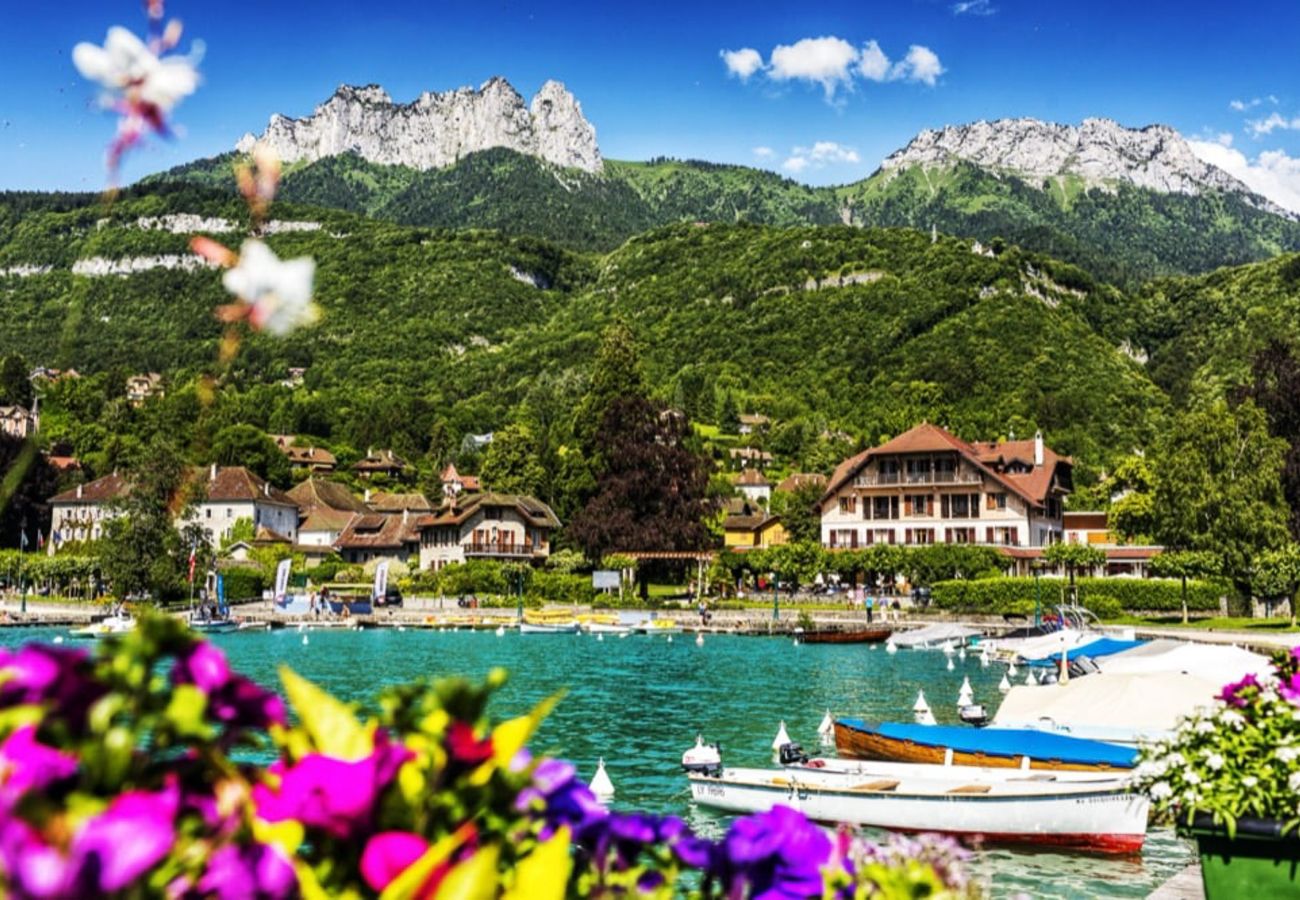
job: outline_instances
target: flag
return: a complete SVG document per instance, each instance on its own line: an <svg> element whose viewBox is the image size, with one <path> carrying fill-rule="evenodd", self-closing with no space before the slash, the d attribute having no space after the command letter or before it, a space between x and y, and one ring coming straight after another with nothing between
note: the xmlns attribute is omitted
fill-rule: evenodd
<svg viewBox="0 0 1300 900"><path fill-rule="evenodd" d="M196 563L196 544L192 544L188 562L188 581L192 584L194 580Z"/></svg>
<svg viewBox="0 0 1300 900"><path fill-rule="evenodd" d="M28 538L26 534L25 528L25 524L20 531L20 548L24 550L28 547Z"/></svg>

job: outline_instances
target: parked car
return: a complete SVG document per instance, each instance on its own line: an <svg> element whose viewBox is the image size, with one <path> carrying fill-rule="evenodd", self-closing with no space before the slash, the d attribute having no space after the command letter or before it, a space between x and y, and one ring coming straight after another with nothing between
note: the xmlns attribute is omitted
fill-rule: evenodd
<svg viewBox="0 0 1300 900"><path fill-rule="evenodd" d="M403 606L403 597L399 589L395 586L390 585L382 596L378 598L375 605L383 607Z"/></svg>

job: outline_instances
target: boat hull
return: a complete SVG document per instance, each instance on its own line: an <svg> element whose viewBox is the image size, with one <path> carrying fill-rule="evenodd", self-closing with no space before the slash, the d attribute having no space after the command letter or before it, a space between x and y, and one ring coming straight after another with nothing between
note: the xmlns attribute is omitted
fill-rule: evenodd
<svg viewBox="0 0 1300 900"><path fill-rule="evenodd" d="M234 631L239 628L239 624L233 620L225 619L227 620L218 619L216 620L193 620L188 622L189 629L202 633L221 633Z"/></svg>
<svg viewBox="0 0 1300 900"><path fill-rule="evenodd" d="M893 633L892 629L859 629L861 630L843 631L828 630L804 632L800 637L801 642L811 644L845 644L882 643L888 640Z"/></svg>
<svg viewBox="0 0 1300 900"><path fill-rule="evenodd" d="M690 774L691 794L697 804L732 813L764 812L777 805L786 805L819 822L875 827L906 833L941 832L972 842L1021 844L1104 854L1126 854L1140 852L1145 837L1148 800L1111 787L1094 790L1063 784L1059 791L1034 794L954 793L926 795L870 789L870 784L804 782L795 777L769 777L766 784L759 779L735 778L728 769L720 778Z"/></svg>
<svg viewBox="0 0 1300 900"><path fill-rule="evenodd" d="M1131 767L1097 763L1066 761L962 749L922 743L854 728L837 720L834 724L835 747L839 756L850 759L943 765L947 764L991 768L1019 769L1024 767L1024 761L1028 759L1028 768L1035 770L1119 773L1131 771Z"/></svg>
<svg viewBox="0 0 1300 900"><path fill-rule="evenodd" d="M525 621L520 623L519 630L521 634L569 634L578 633L580 625L576 621L571 623L530 623Z"/></svg>

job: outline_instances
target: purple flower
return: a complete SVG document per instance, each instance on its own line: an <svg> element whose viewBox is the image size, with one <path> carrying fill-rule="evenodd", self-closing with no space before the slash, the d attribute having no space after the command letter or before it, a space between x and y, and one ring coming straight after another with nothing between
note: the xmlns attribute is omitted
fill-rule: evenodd
<svg viewBox="0 0 1300 900"><path fill-rule="evenodd" d="M0 827L0 868L5 878L5 887L10 897L18 898L56 898L74 895L76 872L65 855L56 848L46 843L38 831L19 818L5 816Z"/></svg>
<svg viewBox="0 0 1300 900"><path fill-rule="evenodd" d="M196 887L202 896L219 898L219 900L274 900L297 895L297 878L290 861L276 848L265 844L255 843L248 846L226 845L214 852L209 859L207 868Z"/></svg>
<svg viewBox="0 0 1300 900"><path fill-rule="evenodd" d="M96 888L103 893L121 890L137 880L168 854L175 840L174 822L180 803L180 790L173 781L161 792L131 791L120 794L105 811L86 822L73 841L72 854L94 874Z"/></svg>
<svg viewBox="0 0 1300 900"><path fill-rule="evenodd" d="M15 803L28 791L43 789L53 783L70 777L77 772L78 763L75 757L36 741L36 726L28 725L15 730L0 748L0 803L7 807Z"/></svg>
<svg viewBox="0 0 1300 900"><path fill-rule="evenodd" d="M1260 686L1254 674L1248 674L1239 681L1225 685L1217 698L1234 707L1240 709L1247 707L1257 694Z"/></svg>
<svg viewBox="0 0 1300 900"><path fill-rule="evenodd" d="M369 829L379 795L391 783L402 764L413 757L412 753L400 745L390 743L383 731L376 733L376 745L372 754L358 761L347 761L318 754L306 755L289 769L281 760L267 769L270 774L279 776L279 786L275 790L265 784L253 787L252 797L259 815L269 823L291 819L313 828L318 828L339 839L347 839Z"/></svg>
<svg viewBox="0 0 1300 900"><path fill-rule="evenodd" d="M283 701L275 693L265 690L244 676L233 674L224 653L210 642L203 641L194 643L177 661L172 676L174 684L193 684L208 695L210 716L214 719L226 725L233 731L248 729L264 729L273 724L285 724L286 716Z"/></svg>
<svg viewBox="0 0 1300 900"><path fill-rule="evenodd" d="M1293 703L1300 703L1300 672L1297 672L1285 680L1280 680L1278 688L1280 695Z"/></svg>
<svg viewBox="0 0 1300 900"><path fill-rule="evenodd" d="M359 864L364 881L374 890L381 892L426 852L429 846L428 842L418 834L400 831L388 831L373 835L366 844Z"/></svg>
<svg viewBox="0 0 1300 900"><path fill-rule="evenodd" d="M779 805L766 812L735 821L722 844L723 882L731 890L748 888L751 900L778 900L819 896L822 891L822 869L831 855L831 840L802 814L788 807Z"/></svg>
<svg viewBox="0 0 1300 900"><path fill-rule="evenodd" d="M0 650L0 668L5 676L0 684L0 708L26 704L50 704L78 733L84 726L86 712L104 693L104 688L91 677L89 658L84 651L29 643L15 653Z"/></svg>
<svg viewBox="0 0 1300 900"><path fill-rule="evenodd" d="M544 840L559 827L566 824L576 836L580 836L592 823L602 821L609 813L599 802L588 786L576 777L576 771L571 764L560 760L544 759L533 773L533 784L520 792L516 799L515 808L522 812L538 812L545 823L541 836Z"/></svg>

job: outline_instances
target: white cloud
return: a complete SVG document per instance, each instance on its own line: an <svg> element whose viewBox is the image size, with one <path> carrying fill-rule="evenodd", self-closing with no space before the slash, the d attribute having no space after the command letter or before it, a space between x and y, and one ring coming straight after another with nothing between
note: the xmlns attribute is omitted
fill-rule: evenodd
<svg viewBox="0 0 1300 900"><path fill-rule="evenodd" d="M852 76L850 68L857 59L857 50L848 42L833 35L815 38L805 38L792 45L779 45L772 51L769 70L770 76L776 80L802 80L821 84L828 99L833 97L838 87L851 85Z"/></svg>
<svg viewBox="0 0 1300 900"><path fill-rule="evenodd" d="M1300 214L1300 157L1291 157L1279 150L1261 152L1253 162L1240 151L1216 142L1202 141L1188 141L1189 145L1195 154L1204 161L1222 169L1246 184L1250 189L1294 213Z"/></svg>
<svg viewBox="0 0 1300 900"><path fill-rule="evenodd" d="M1235 99L1230 102L1229 106L1233 111L1242 112L1259 105L1262 101L1258 98L1254 98L1246 101Z"/></svg>
<svg viewBox="0 0 1300 900"><path fill-rule="evenodd" d="M951 7L953 14L959 16L963 15L990 16L999 11L991 5L991 0L961 0L961 2L953 3Z"/></svg>
<svg viewBox="0 0 1300 900"><path fill-rule="evenodd" d="M881 49L876 40L870 40L864 46L859 57L857 71L862 77L875 82L883 82L888 78L890 70L890 61L888 57Z"/></svg>
<svg viewBox="0 0 1300 900"><path fill-rule="evenodd" d="M801 156L806 156L816 163L860 163L860 157L854 148L844 146L832 141L818 141L810 148L795 148L794 153Z"/></svg>
<svg viewBox="0 0 1300 900"><path fill-rule="evenodd" d="M764 159L774 156L774 152L772 148L765 146L757 146L752 149L753 156Z"/></svg>
<svg viewBox="0 0 1300 900"><path fill-rule="evenodd" d="M1221 132L1215 136L1215 142L1224 147L1231 147L1235 136L1228 132Z"/></svg>
<svg viewBox="0 0 1300 900"><path fill-rule="evenodd" d="M795 155L788 158L782 163L782 168L793 174L799 174L808 166L809 162L807 158Z"/></svg>
<svg viewBox="0 0 1300 900"><path fill-rule="evenodd" d="M734 75L745 81L763 66L762 56L754 48L743 48L735 51L726 50L720 51L720 55L724 62L730 74Z"/></svg>
<svg viewBox="0 0 1300 900"><path fill-rule="evenodd" d="M911 45L906 56L892 67L890 74L891 80L907 80L921 82L934 87L939 76L945 72L937 55L927 47L920 45Z"/></svg>
<svg viewBox="0 0 1300 900"><path fill-rule="evenodd" d="M1264 119L1248 121L1247 125L1254 136L1258 137L1270 134L1275 130L1300 130L1300 117L1289 119L1275 111Z"/></svg>

